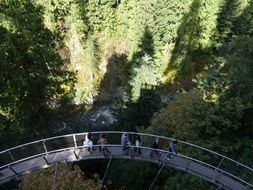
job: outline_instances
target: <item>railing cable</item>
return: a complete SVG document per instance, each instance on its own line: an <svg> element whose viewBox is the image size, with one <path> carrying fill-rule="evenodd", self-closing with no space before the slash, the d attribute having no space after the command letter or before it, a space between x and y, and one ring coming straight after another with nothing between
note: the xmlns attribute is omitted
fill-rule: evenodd
<svg viewBox="0 0 253 190"><path fill-rule="evenodd" d="M156 176L151 184L149 188L149 190L151 190L151 189L157 178L161 172L165 165L164 163L160 168Z"/></svg>
<svg viewBox="0 0 253 190"><path fill-rule="evenodd" d="M100 184L100 190L102 190L105 178L106 178L107 173L110 166L111 160L112 160L112 156L111 156L109 161L107 165L107 167L102 180Z"/></svg>
<svg viewBox="0 0 253 190"><path fill-rule="evenodd" d="M54 173L53 179L53 183L52 190L55 190L56 181L57 173L57 165L58 167L57 161L54 166L54 171L53 175Z"/></svg>

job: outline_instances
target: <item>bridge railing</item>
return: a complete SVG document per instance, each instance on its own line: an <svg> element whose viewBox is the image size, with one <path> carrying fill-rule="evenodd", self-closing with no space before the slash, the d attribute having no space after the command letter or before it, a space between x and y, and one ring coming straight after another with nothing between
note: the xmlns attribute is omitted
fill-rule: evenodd
<svg viewBox="0 0 253 190"><path fill-rule="evenodd" d="M51 152L59 150L63 150L69 148L79 148L83 146L83 142L87 133L79 133L75 134L65 135L54 137L48 138L28 143L5 150L0 152L0 171L5 168L11 166L15 163L16 164L28 158L35 157L39 155L45 155ZM232 177L242 181L242 182L251 187L253 183L253 169L245 165L225 156L205 148L187 142L179 141L176 147L177 151L181 156L186 158L190 160L196 160L201 163L211 167L216 170L221 171ZM160 146L161 151L168 151L168 145L173 139L162 136L158 136L150 134L136 133L132 132L112 131L100 131L98 132L92 132L92 140L95 145L97 142L101 133L105 133L108 144L113 145L120 145L121 141L121 137L123 133L128 133L132 145L134 145L135 137L138 134L142 136L143 143L142 147L150 148L154 138L159 138Z"/></svg>

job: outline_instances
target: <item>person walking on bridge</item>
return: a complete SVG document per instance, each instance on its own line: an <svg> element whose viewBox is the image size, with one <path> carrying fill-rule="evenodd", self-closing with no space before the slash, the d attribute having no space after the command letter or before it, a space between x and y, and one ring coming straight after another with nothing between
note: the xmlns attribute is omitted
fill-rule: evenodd
<svg viewBox="0 0 253 190"><path fill-rule="evenodd" d="M89 131L85 136L85 141L84 139L83 145L86 149L87 147L88 152L92 153L92 152L96 150L93 146L93 143L91 139L92 139L92 135Z"/></svg>
<svg viewBox="0 0 253 190"><path fill-rule="evenodd" d="M169 143L169 147L167 157L168 160L172 159L173 155L177 154L175 150L175 147L173 147L177 144L177 140L174 140Z"/></svg>
<svg viewBox="0 0 253 190"><path fill-rule="evenodd" d="M134 149L134 153L138 152L136 153L141 154L141 148L139 148L142 144L143 143L142 138L143 137L139 134L136 134L135 137L135 145L136 147Z"/></svg>
<svg viewBox="0 0 253 190"><path fill-rule="evenodd" d="M129 135L128 134L124 134L124 136L122 136L122 140L121 144L122 142L122 147L123 155L128 156L129 154L130 147L131 143L129 139Z"/></svg>
<svg viewBox="0 0 253 190"><path fill-rule="evenodd" d="M155 150L160 148L159 139L160 138L156 137L153 142L151 146L151 148L154 150L151 150L150 154L150 158L154 159L152 158L154 158L154 153L156 157L159 157L159 153L158 150Z"/></svg>
<svg viewBox="0 0 253 190"><path fill-rule="evenodd" d="M105 134L103 133L101 134L100 134L98 142L99 145L102 145L98 147L100 148L99 149L100 153L102 151L104 156L106 156L106 153L109 153L110 155L110 152L106 146L104 145L107 144L107 139L106 141Z"/></svg>

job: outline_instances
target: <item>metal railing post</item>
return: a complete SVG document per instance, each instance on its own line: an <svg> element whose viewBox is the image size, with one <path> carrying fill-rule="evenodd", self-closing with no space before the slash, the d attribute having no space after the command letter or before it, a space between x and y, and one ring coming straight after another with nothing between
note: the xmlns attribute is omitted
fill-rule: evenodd
<svg viewBox="0 0 253 190"><path fill-rule="evenodd" d="M77 149L77 143L75 134L72 135L73 139L75 148L73 150L74 156L75 154L76 159L79 159L78 155L76 154L75 149Z"/></svg>
<svg viewBox="0 0 253 190"><path fill-rule="evenodd" d="M42 142L45 153L48 154L48 152L45 142L45 140L42 141Z"/></svg>
<svg viewBox="0 0 253 190"><path fill-rule="evenodd" d="M220 167L224 160L224 158L223 156L219 163L217 167L215 169L216 171L219 167L220 169Z"/></svg>
<svg viewBox="0 0 253 190"><path fill-rule="evenodd" d="M8 153L13 162L15 162L15 161L14 157L10 151L8 151Z"/></svg>
<svg viewBox="0 0 253 190"><path fill-rule="evenodd" d="M76 149L77 147L76 137L75 134L71 135L73 136L73 139L74 143Z"/></svg>

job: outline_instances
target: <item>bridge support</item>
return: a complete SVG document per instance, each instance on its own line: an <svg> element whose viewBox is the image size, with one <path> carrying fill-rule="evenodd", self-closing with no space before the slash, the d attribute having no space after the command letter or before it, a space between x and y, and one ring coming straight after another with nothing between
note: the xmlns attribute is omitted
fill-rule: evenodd
<svg viewBox="0 0 253 190"><path fill-rule="evenodd" d="M46 156L42 156L45 161L47 165L51 165L50 164L46 158L44 157Z"/></svg>
<svg viewBox="0 0 253 190"><path fill-rule="evenodd" d="M165 165L164 163L160 168L156 176L151 184L149 188L149 190L151 190L151 189L157 178L161 172Z"/></svg>
<svg viewBox="0 0 253 190"><path fill-rule="evenodd" d="M76 153L74 149L73 152L77 160L79 159L78 155Z"/></svg>
<svg viewBox="0 0 253 190"><path fill-rule="evenodd" d="M109 162L108 161L107 167L102 180L100 184L100 188L99 189L101 190L103 187L104 181L106 177L106 175L110 166L111 160L112 160L112 156L111 155Z"/></svg>
<svg viewBox="0 0 253 190"><path fill-rule="evenodd" d="M219 190L224 186L222 184L215 190Z"/></svg>
<svg viewBox="0 0 253 190"><path fill-rule="evenodd" d="M9 169L10 167L10 171L11 169L13 173L18 177L19 175L18 171L17 173L10 165Z"/></svg>
<svg viewBox="0 0 253 190"><path fill-rule="evenodd" d="M190 161L189 159L184 169L185 170L187 170L190 163L191 163L191 159Z"/></svg>
<svg viewBox="0 0 253 190"><path fill-rule="evenodd" d="M224 172L219 172L219 174L215 177L213 178L213 182L217 181L217 180L223 173Z"/></svg>
<svg viewBox="0 0 253 190"><path fill-rule="evenodd" d="M56 162L54 166L54 172L53 183L52 190L55 190L55 186L56 182L57 172L58 170L57 169L58 163Z"/></svg>

